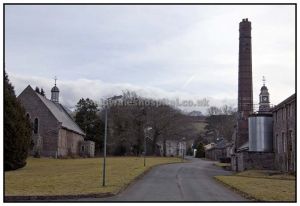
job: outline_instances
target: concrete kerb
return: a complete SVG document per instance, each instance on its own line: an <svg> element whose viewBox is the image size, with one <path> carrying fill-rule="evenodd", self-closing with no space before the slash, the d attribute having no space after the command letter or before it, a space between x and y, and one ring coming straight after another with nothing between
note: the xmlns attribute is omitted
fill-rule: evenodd
<svg viewBox="0 0 300 206"><path fill-rule="evenodd" d="M35 201L48 201L60 199L61 200L73 199L84 198L100 198L109 197L115 195L112 193L99 193L97 194L90 194L72 195L60 195L42 196L5 196L4 198L4 202L18 202Z"/></svg>
<svg viewBox="0 0 300 206"><path fill-rule="evenodd" d="M217 176L215 176L214 179L219 183L234 191L250 201L257 201L264 202L264 201L257 199L254 197L250 195L249 194L242 191L230 185L225 183L217 178Z"/></svg>

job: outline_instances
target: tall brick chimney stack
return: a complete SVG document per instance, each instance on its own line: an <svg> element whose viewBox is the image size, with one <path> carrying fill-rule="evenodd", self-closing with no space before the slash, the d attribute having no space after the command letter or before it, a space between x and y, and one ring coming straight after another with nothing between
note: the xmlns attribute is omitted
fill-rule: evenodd
<svg viewBox="0 0 300 206"><path fill-rule="evenodd" d="M238 85L238 112L237 135L237 139L236 144L237 148L238 148L248 141L248 117L253 111L253 102L252 79L252 60L251 37L251 23L247 18L242 20L239 24L239 62Z"/></svg>

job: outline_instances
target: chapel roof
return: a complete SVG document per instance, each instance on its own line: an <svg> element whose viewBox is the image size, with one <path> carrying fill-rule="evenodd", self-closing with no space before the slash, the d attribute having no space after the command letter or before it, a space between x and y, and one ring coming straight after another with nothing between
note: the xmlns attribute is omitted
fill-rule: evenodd
<svg viewBox="0 0 300 206"><path fill-rule="evenodd" d="M39 94L35 92L44 104L50 111L55 117L58 121L62 123L62 127L75 132L82 135L86 135L85 134L75 122L73 119L62 105L59 103L54 102Z"/></svg>

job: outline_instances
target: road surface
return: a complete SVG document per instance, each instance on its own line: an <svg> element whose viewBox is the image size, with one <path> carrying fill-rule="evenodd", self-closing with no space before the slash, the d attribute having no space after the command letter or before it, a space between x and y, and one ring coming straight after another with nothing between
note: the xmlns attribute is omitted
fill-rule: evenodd
<svg viewBox="0 0 300 206"><path fill-rule="evenodd" d="M220 183L213 179L213 176L220 175L230 175L231 171L226 171L218 167L213 165L213 162L189 157L189 163L170 164L158 166L154 168L142 178L138 180L121 193L113 197L105 198L86 198L78 200L80 201L248 201L241 196L228 188L227 188Z"/></svg>

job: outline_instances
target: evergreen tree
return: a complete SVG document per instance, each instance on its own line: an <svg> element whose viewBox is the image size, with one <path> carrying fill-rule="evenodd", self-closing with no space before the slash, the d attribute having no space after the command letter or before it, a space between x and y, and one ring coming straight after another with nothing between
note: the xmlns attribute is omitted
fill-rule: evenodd
<svg viewBox="0 0 300 206"><path fill-rule="evenodd" d="M104 128L104 123L101 121L98 108L97 109L97 104L92 100L88 98L84 99L80 99L76 106L76 110L75 121L86 134L86 140L90 140L95 142L95 152L98 153L100 152L100 147L101 149L103 144Z"/></svg>
<svg viewBox="0 0 300 206"><path fill-rule="evenodd" d="M196 158L204 158L205 156L205 151L203 143L199 143L197 146Z"/></svg>
<svg viewBox="0 0 300 206"><path fill-rule="evenodd" d="M31 132L31 127L30 122L26 116L25 111L17 99L15 95L14 89L10 82L6 73L5 72L4 79L4 139L4 171L13 170L26 166L26 159L28 155L28 152L30 148Z"/></svg>
<svg viewBox="0 0 300 206"><path fill-rule="evenodd" d="M42 87L41 90L40 94L43 96L45 96L45 93Z"/></svg>
<svg viewBox="0 0 300 206"><path fill-rule="evenodd" d="M39 87L36 86L35 91L36 92L40 94L40 90Z"/></svg>

